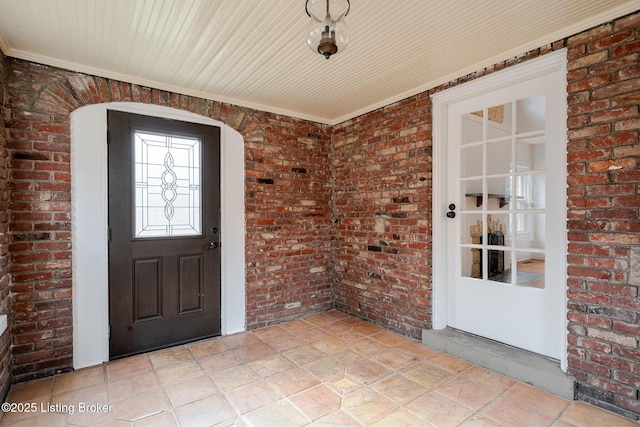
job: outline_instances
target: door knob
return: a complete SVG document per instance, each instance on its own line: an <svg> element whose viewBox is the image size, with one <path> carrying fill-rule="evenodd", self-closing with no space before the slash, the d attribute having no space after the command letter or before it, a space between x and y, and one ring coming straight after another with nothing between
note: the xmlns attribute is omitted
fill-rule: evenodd
<svg viewBox="0 0 640 427"><path fill-rule="evenodd" d="M210 243L203 248L206 250L210 250L218 248L218 242L212 242Z"/></svg>

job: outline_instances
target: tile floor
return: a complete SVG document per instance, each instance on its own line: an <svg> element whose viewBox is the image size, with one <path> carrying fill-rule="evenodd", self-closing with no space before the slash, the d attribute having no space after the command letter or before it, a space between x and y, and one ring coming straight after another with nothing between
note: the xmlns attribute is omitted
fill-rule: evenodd
<svg viewBox="0 0 640 427"><path fill-rule="evenodd" d="M197 342L13 386L6 400L22 412L6 412L0 425L29 426L221 426L389 426L634 426L640 424L580 402L571 402L426 347L418 342L337 311L330 311L254 331ZM23 412L30 408L36 412Z"/></svg>

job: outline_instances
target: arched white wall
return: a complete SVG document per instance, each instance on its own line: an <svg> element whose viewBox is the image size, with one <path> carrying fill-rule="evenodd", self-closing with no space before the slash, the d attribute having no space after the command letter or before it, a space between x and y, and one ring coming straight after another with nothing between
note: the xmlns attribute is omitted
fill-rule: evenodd
<svg viewBox="0 0 640 427"><path fill-rule="evenodd" d="M224 124L209 118L173 108L137 103L106 103L82 107L71 114L72 237L73 287L73 351L75 369L102 363L109 360L108 259L107 229L108 225L107 110L115 110L221 127L221 237L222 335L245 331L245 253L244 186L244 140L238 132Z"/></svg>

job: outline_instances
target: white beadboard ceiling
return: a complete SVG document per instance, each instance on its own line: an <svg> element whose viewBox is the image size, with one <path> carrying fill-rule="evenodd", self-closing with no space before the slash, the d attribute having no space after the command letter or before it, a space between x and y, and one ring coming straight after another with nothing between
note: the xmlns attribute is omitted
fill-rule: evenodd
<svg viewBox="0 0 640 427"><path fill-rule="evenodd" d="M327 60L307 48L305 41L305 30L308 23L304 0L0 0L0 47L5 55L86 73L330 124L336 124L506 59L640 9L639 0L351 0L351 11L346 20L351 34L350 44L345 51Z"/></svg>

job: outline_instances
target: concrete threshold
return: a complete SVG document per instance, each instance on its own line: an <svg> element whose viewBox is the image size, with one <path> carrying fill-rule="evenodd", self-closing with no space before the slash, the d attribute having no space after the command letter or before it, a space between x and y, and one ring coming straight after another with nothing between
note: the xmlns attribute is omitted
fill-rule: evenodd
<svg viewBox="0 0 640 427"><path fill-rule="evenodd" d="M553 360L528 351L516 348L491 340L450 328L440 330L423 330L422 337L423 344L435 349L486 368L514 379L534 386L567 399L574 400L575 396L575 380L561 370L559 361Z"/></svg>

